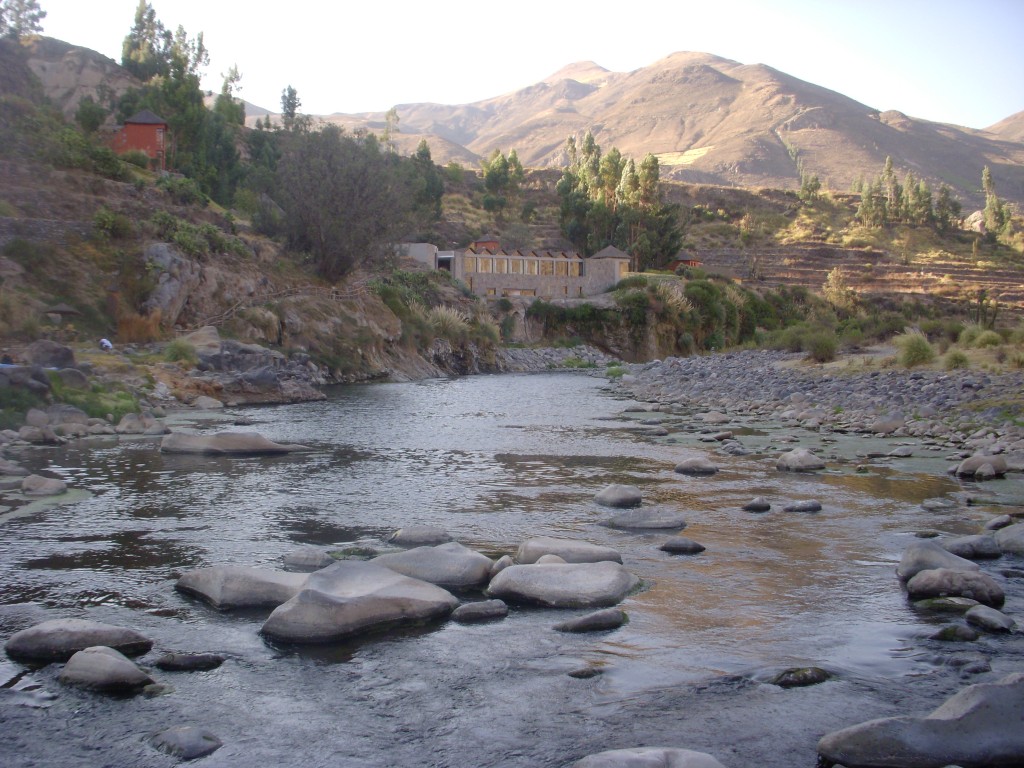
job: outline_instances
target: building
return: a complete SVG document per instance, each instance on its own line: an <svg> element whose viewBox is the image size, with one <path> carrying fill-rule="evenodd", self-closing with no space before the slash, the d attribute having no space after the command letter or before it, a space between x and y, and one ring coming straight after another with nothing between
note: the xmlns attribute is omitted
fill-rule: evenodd
<svg viewBox="0 0 1024 768"><path fill-rule="evenodd" d="M165 120L148 110L143 110L128 118L115 134L111 143L112 149L119 154L134 150L144 152L150 159L150 167L154 170L166 171L166 158L168 125Z"/></svg>

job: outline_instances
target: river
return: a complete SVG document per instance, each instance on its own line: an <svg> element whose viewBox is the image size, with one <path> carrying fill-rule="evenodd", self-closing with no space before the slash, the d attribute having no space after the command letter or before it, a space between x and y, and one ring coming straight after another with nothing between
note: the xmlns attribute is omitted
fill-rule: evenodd
<svg viewBox="0 0 1024 768"><path fill-rule="evenodd" d="M173 725L203 725L225 742L202 766L564 766L593 751L634 746L676 746L710 752L727 766L814 766L816 740L825 733L872 717L929 711L965 683L946 646L922 638L943 622L910 607L893 573L900 554L919 530L972 534L993 511L964 506L928 513L920 502L961 492L939 451L904 459L866 460L857 455L895 442L781 429L780 425L733 425L750 456L720 456L689 427L663 438L645 435L640 420L657 416L672 430L673 416L630 413L600 377L553 373L478 377L338 388L323 402L231 411L248 425L234 428L224 413L175 417L192 429L252 429L276 441L306 444L312 451L280 457L212 458L160 454L154 439L89 439L61 448L32 448L15 457L29 468L60 475L74 490L64 504L8 499L0 510L0 639L46 618L81 617L134 627L156 640L143 665L168 651L222 653L228 660L213 672L153 674L169 691L162 695L115 699L64 687L55 680L59 665L36 669L0 660L0 732L6 766L171 766L177 761L148 747L146 735ZM274 647L257 634L267 612L219 613L174 591L175 578L186 569L223 563L281 567L282 556L300 545L345 546L380 541L393 530L411 524L439 525L464 544L496 557L536 534L567 537L615 547L645 587L622 603L631 620L617 631L586 635L556 633L551 626L581 612L515 608L499 623L438 626L322 648ZM700 556L673 556L657 549L668 534L617 531L599 524L610 513L592 500L609 482L637 485L649 502L684 509L690 522L683 533L708 547ZM773 463L790 437L830 458L828 471L811 475L779 473ZM971 645L967 653L990 662L993 676L1020 668L1020 644L991 636ZM833 681L807 688L786 690L764 683L772 672L813 664L833 672ZM685 477L672 471L677 461L708 454L722 471L711 477ZM783 503L814 498L825 506L816 514L782 512ZM754 496L766 496L774 508L765 515L740 510ZM1024 606L1015 594L1005 608L1011 614ZM583 668L599 674L583 679L569 675Z"/></svg>

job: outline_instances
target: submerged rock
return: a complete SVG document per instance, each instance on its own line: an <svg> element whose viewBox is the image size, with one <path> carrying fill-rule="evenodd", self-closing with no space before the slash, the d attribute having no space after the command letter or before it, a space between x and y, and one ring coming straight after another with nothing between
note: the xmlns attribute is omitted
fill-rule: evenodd
<svg viewBox="0 0 1024 768"><path fill-rule="evenodd" d="M904 551L895 573L901 581L908 581L921 571L942 568L954 570L975 571L979 569L978 565L951 552L936 542L929 540L922 540L911 543Z"/></svg>
<svg viewBox="0 0 1024 768"><path fill-rule="evenodd" d="M77 652L93 646L106 646L128 655L136 655L148 652L152 647L153 641L133 630L112 625L83 619L53 619L18 632L10 637L5 646L6 653L13 658L45 662L66 661Z"/></svg>
<svg viewBox="0 0 1024 768"><path fill-rule="evenodd" d="M674 554L698 554L706 550L705 546L691 539L681 536L675 536L664 542L659 548L660 550Z"/></svg>
<svg viewBox="0 0 1024 768"><path fill-rule="evenodd" d="M627 508L638 507L642 502L642 492L634 486L619 484L611 484L602 489L595 497L595 502L601 505L616 508Z"/></svg>
<svg viewBox="0 0 1024 768"><path fill-rule="evenodd" d="M684 460L675 466L674 471L680 474L695 476L708 476L716 474L719 471L717 466L705 457L698 457Z"/></svg>
<svg viewBox="0 0 1024 768"><path fill-rule="evenodd" d="M945 568L920 571L907 582L906 587L909 598L914 599L945 596L956 596L967 597L989 606L998 608L1003 605L1005 596L1002 588L994 579L986 574L974 571L953 570Z"/></svg>
<svg viewBox="0 0 1024 768"><path fill-rule="evenodd" d="M644 747L606 751L588 756L573 764L571 768L725 768L720 762L709 754L686 749L657 747Z"/></svg>
<svg viewBox="0 0 1024 768"><path fill-rule="evenodd" d="M306 587L291 599L276 608L264 624L261 633L274 640L297 643L326 643L392 627L424 623L445 618L459 605L459 601L447 591L433 584L405 576L373 562L341 561L308 576Z"/></svg>
<svg viewBox="0 0 1024 768"><path fill-rule="evenodd" d="M1000 611L985 605L978 605L968 610L963 617L970 624L990 632L1011 633L1016 626L1016 622L1010 617Z"/></svg>
<svg viewBox="0 0 1024 768"><path fill-rule="evenodd" d="M205 671L217 668L224 662L225 657L215 653L199 653L195 654L181 653L170 653L162 656L154 662L154 666L165 671Z"/></svg>
<svg viewBox="0 0 1024 768"><path fill-rule="evenodd" d="M602 525L612 528L630 530L650 530L673 529L680 530L686 527L687 523L683 513L671 508L659 506L632 510L618 514L609 519L602 521Z"/></svg>
<svg viewBox="0 0 1024 768"><path fill-rule="evenodd" d="M452 536L443 529L425 525L406 526L395 531L386 538L386 542L399 546L406 547L433 546L453 541Z"/></svg>
<svg viewBox="0 0 1024 768"><path fill-rule="evenodd" d="M822 759L851 768L874 768L880 766L897 766L901 768L938 768L955 764L963 768L989 768L993 766L1012 766L1024 763L1024 728L1020 727L1021 713L1024 709L1024 673L1014 673L995 683L971 685L960 691L926 717L899 716L873 720L828 734L818 742L818 752Z"/></svg>
<svg viewBox="0 0 1024 768"><path fill-rule="evenodd" d="M460 623L467 623L487 621L506 617L509 610L507 605L504 601L497 599L488 600L466 603L455 609L451 615L451 620Z"/></svg>
<svg viewBox="0 0 1024 768"><path fill-rule="evenodd" d="M939 541L940 545L948 551L960 557L973 560L978 559L992 559L1000 557L1002 553L1000 548L992 534L978 534Z"/></svg>
<svg viewBox="0 0 1024 768"><path fill-rule="evenodd" d="M773 677L769 683L785 688L804 687L821 683L831 679L831 675L826 670L816 667L803 667L786 669Z"/></svg>
<svg viewBox="0 0 1024 768"><path fill-rule="evenodd" d="M619 628L627 622L628 618L625 612L617 608L607 608L557 624L554 628L557 631L572 633L581 633L603 631Z"/></svg>
<svg viewBox="0 0 1024 768"><path fill-rule="evenodd" d="M67 486L65 482L56 478L49 478L34 474L26 477L21 481L21 492L27 496L51 496L63 494L67 491Z"/></svg>
<svg viewBox="0 0 1024 768"><path fill-rule="evenodd" d="M745 511L760 513L769 511L771 509L771 505L764 497L758 496L753 499L741 508Z"/></svg>
<svg viewBox="0 0 1024 768"><path fill-rule="evenodd" d="M555 608L577 608L615 606L640 584L639 579L617 562L598 562L540 565L516 565L505 569L495 576L488 587L487 594L511 602L535 604Z"/></svg>
<svg viewBox="0 0 1024 768"><path fill-rule="evenodd" d="M174 432L167 435L161 442L160 451L167 453L222 455L247 455L278 454L310 450L305 446L294 444L279 444L257 433L237 432L223 432L211 435L199 435Z"/></svg>
<svg viewBox="0 0 1024 768"><path fill-rule="evenodd" d="M806 500L802 501L794 502L784 506L783 510L787 512L818 512L822 510L822 506L820 502L816 500Z"/></svg>
<svg viewBox="0 0 1024 768"><path fill-rule="evenodd" d="M155 734L149 739L150 744L159 750L168 754L186 761L196 759L210 754L223 746L223 742L210 731L196 726L180 726L166 729Z"/></svg>
<svg viewBox="0 0 1024 768"><path fill-rule="evenodd" d="M590 563L603 561L622 562L621 554L616 550L612 548L575 540L550 537L535 537L523 542L518 549L515 559L519 564L529 564L534 563L546 554L555 554L567 563Z"/></svg>

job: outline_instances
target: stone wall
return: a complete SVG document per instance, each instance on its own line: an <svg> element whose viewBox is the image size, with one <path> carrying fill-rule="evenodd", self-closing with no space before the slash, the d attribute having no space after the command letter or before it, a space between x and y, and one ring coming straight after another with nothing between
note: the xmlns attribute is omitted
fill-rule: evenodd
<svg viewBox="0 0 1024 768"><path fill-rule="evenodd" d="M66 242L70 237L83 238L91 236L93 232L93 226L91 222L83 221L73 221L46 219L36 219L0 217L0 248L4 247L11 241L19 238L35 241Z"/></svg>

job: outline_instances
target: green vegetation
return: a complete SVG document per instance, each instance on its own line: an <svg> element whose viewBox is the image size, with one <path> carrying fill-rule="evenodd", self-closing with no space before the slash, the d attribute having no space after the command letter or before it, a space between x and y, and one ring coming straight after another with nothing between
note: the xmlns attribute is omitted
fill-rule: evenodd
<svg viewBox="0 0 1024 768"><path fill-rule="evenodd" d="M907 332L893 339L900 351L898 358L900 364L908 368L929 364L935 359L936 355L935 351L924 335L919 332Z"/></svg>
<svg viewBox="0 0 1024 768"><path fill-rule="evenodd" d="M945 370L965 369L970 367L970 363L968 357L962 351L953 349L948 351L945 355L943 361L943 366Z"/></svg>
<svg viewBox="0 0 1024 768"><path fill-rule="evenodd" d="M175 362L182 363L183 367L194 368L198 362L198 355L194 346L183 339L175 339L168 344L164 351L164 359L170 362Z"/></svg>
<svg viewBox="0 0 1024 768"><path fill-rule="evenodd" d="M56 401L69 404L79 408L89 416L95 418L106 418L110 415L112 423L117 423L125 414L139 412L139 406L135 396L122 387L96 384L86 391L65 386L59 376L54 374L49 377L53 396Z"/></svg>

